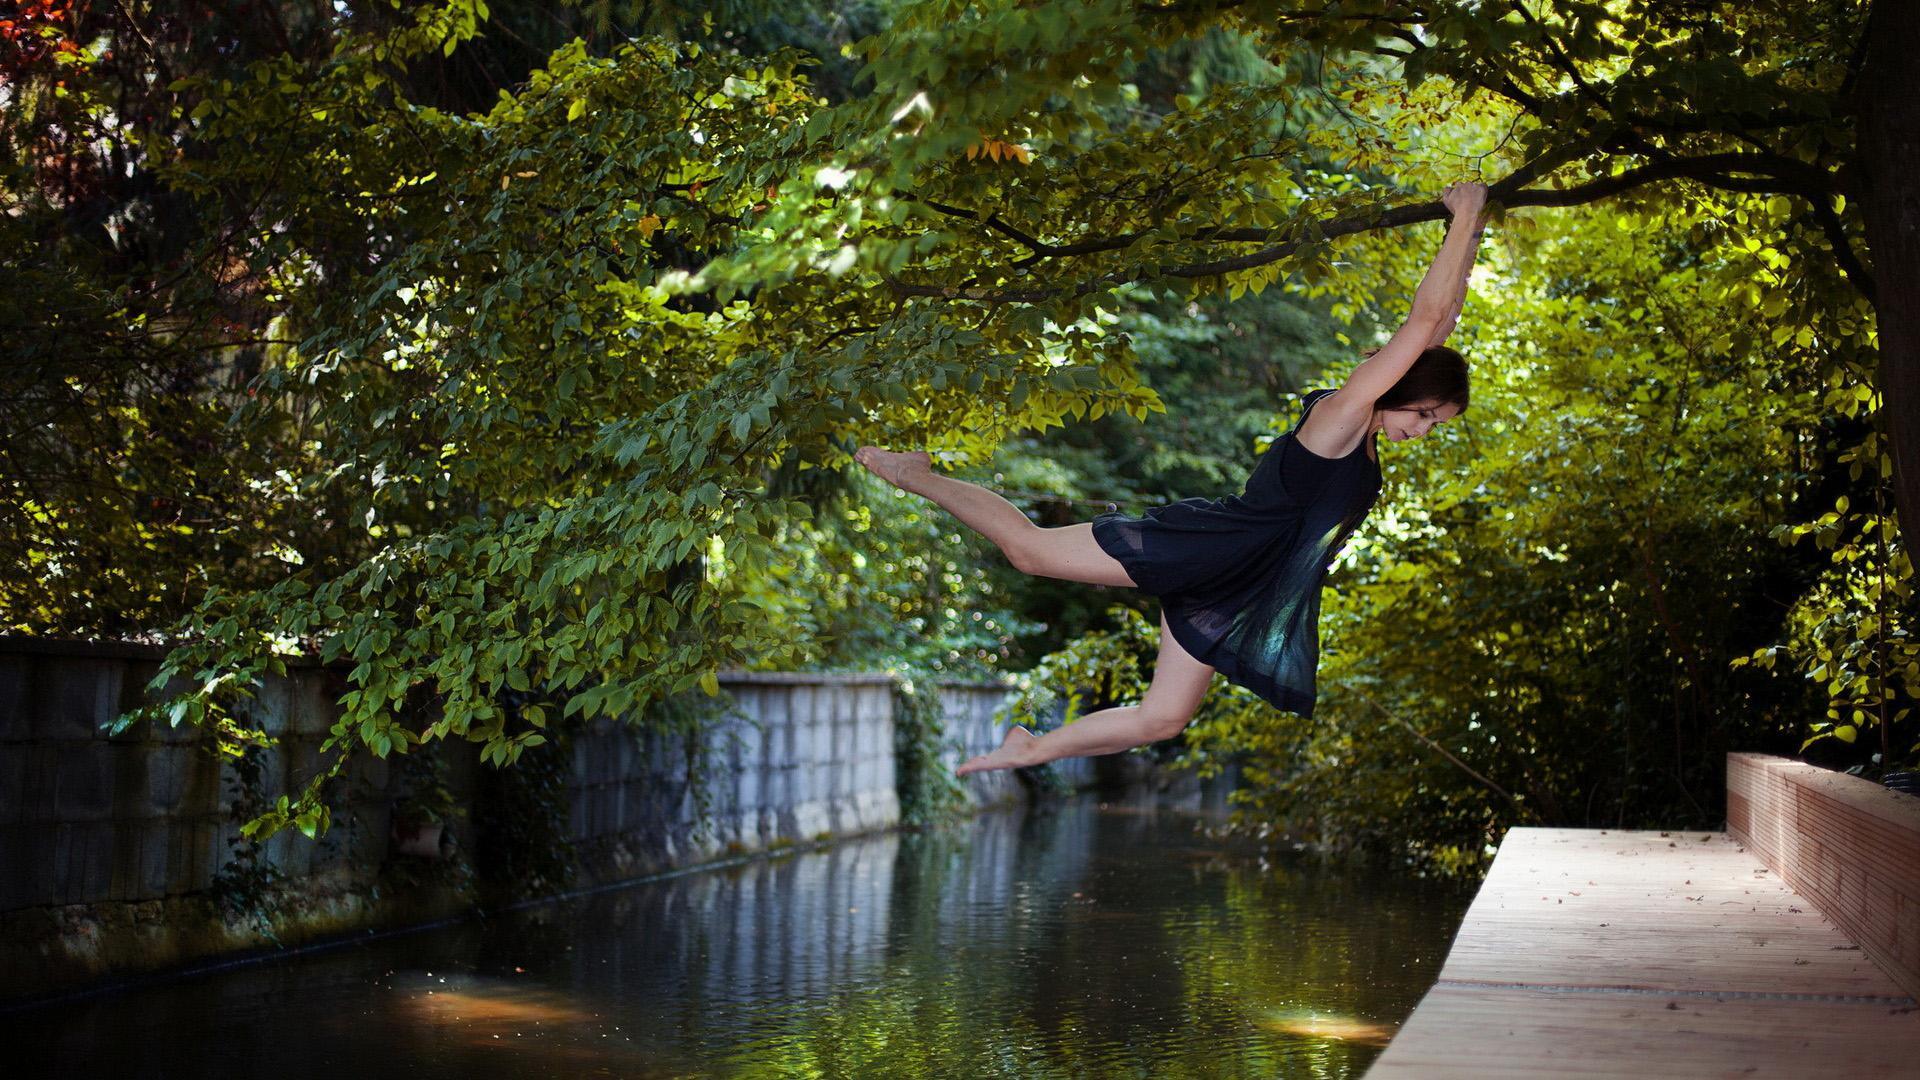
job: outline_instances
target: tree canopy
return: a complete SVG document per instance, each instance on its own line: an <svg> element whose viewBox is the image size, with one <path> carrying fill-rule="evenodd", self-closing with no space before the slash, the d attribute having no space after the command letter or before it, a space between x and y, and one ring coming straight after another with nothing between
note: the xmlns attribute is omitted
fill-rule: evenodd
<svg viewBox="0 0 1920 1080"><path fill-rule="evenodd" d="M1394 321L1430 250L1446 181L1485 177L1505 215L1468 319L1480 388L1466 432L1415 455L1340 578L1327 677L1337 719L1304 732L1248 707L1195 732L1194 746L1246 754L1297 791L1414 755L1463 824L1438 844L1471 853L1473 831L1514 812L1570 819L1567 791L1644 811L1698 798L1699 754L1743 729L1732 702L1759 693L1769 731L1809 702L1773 668L1806 668L1829 705L1823 734L1848 743L1877 722L1884 766L1920 676L1895 502L1915 514L1911 389L1915 349L1880 348L1879 327L1915 317L1909 268L1876 207L1911 187L1875 143L1890 105L1861 96L1903 58L1882 44L1905 24L1855 1L1742 4L927 2L849 9L868 36L776 32L724 5L617 44L580 9L544 58L524 13L458 1L325 12L267 6L270 23L222 25L140 7L105 16L42 3L11 24L7 254L21 384L9 423L8 622L29 632L164 632L173 697L156 715L257 741L236 706L257 676L306 648L351 665L332 767L257 825L325 829L324 786L355 747L382 754L457 735L502 765L573 716L643 716L651 701L714 686L717 668L805 661L848 574L798 572L842 515L849 450L864 442L927 447L963 469L1062 431L1173 423L1184 408L1142 378L1183 317L1216 329L1271 290L1334 320L1354 348ZM1656 770L1583 774L1581 731L1644 738L1652 716L1672 729L1667 802L1633 794ZM1411 715L1463 738L1564 724L1567 743L1509 737L1471 753L1361 735ZM504 691L542 692L547 703L505 708Z"/></svg>

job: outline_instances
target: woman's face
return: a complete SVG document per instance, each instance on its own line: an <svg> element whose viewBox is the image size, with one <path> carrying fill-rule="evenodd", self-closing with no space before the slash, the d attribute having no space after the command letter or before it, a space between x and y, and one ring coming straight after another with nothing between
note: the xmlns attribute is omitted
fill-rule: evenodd
<svg viewBox="0 0 1920 1080"><path fill-rule="evenodd" d="M1432 401L1413 403L1402 407L1380 411L1378 415L1380 428L1394 442L1418 438L1427 434L1435 427L1459 415L1464 410L1458 403Z"/></svg>

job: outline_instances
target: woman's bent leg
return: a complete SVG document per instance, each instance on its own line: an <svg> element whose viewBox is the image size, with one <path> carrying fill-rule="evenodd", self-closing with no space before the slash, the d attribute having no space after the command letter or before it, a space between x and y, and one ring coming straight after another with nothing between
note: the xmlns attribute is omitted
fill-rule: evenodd
<svg viewBox="0 0 1920 1080"><path fill-rule="evenodd" d="M1035 765L1060 758L1113 753L1172 737L1185 727L1203 698L1214 670L1191 656L1173 638L1162 613L1159 651L1151 683L1140 704L1100 710L1038 737L1018 726L1010 730L999 749L965 762L956 770L956 774Z"/></svg>

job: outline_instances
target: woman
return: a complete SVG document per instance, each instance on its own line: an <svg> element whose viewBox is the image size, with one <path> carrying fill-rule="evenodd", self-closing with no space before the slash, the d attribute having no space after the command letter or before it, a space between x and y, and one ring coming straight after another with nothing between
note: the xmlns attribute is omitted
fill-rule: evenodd
<svg viewBox="0 0 1920 1080"><path fill-rule="evenodd" d="M1109 513L1087 524L1054 528L1037 527L1017 508L986 488L932 473L928 455L862 447L854 458L885 480L938 504L995 543L1022 572L1102 585L1137 587L1162 599L1159 659L1141 703L1097 711L1042 736L1014 726L998 749L962 764L958 774L1033 765L1063 757L1112 753L1171 737L1191 720L1215 671L1280 706L1310 718L1314 702L1319 592L1329 564L1378 497L1377 433L1397 442L1420 437L1464 411L1468 401L1466 366L1458 353L1441 346L1458 320L1485 210L1486 186L1474 182L1450 186L1441 200L1454 215L1442 247L1416 292L1410 315L1386 345L1369 355L1337 390L1309 393L1301 424L1269 445L1241 495L1214 501L1191 498L1132 518Z"/></svg>

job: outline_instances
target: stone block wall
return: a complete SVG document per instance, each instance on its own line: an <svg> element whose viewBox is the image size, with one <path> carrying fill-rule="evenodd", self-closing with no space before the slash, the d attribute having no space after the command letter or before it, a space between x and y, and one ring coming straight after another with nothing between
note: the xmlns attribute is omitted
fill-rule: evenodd
<svg viewBox="0 0 1920 1080"><path fill-rule="evenodd" d="M139 705L159 662L153 650L94 646L66 651L8 643L0 646L0 914L34 907L153 901L204 891L230 858L240 823L229 810L241 787L234 767L197 728L138 724L109 737L102 726ZM367 880L385 851L389 763L364 755L351 770L336 820L346 823L316 841L289 830L267 841L264 858L288 876ZM256 718L278 744L259 753L260 796L268 801L294 791L319 769L320 746L332 721L339 676L310 666L269 681L258 694Z"/></svg>
<svg viewBox="0 0 1920 1080"><path fill-rule="evenodd" d="M316 840L287 829L264 844L261 860L291 882L271 921L273 935L212 909L210 890L237 850L241 776L198 729L138 724L110 738L102 726L138 705L161 660L157 648L0 640L0 1001L35 998L144 971L458 914L473 905L472 890L454 882L408 890L374 887L392 864L431 865L390 850L391 809L403 786L393 763L361 753L347 773L331 831ZM720 680L739 713L690 741L601 719L573 737L567 825L579 856L581 885L606 883L778 846L886 829L899 822L890 677L872 674L731 673ZM320 751L345 683L336 669L293 665L260 688L254 719L278 744L258 755L258 798L295 793L321 768ZM944 686L950 728L976 743L998 737L985 729L1006 688L996 685ZM481 768L474 743L436 743L455 802L470 812L452 831L467 848ZM1021 789L1006 773L967 780L979 804L1020 797Z"/></svg>
<svg viewBox="0 0 1920 1080"><path fill-rule="evenodd" d="M705 729L698 740L635 730L601 718L573 740L572 834L582 858L582 875L593 882L613 881L736 854L889 828L899 822L891 678L878 674L743 673L725 675L721 682L739 713ZM955 687L956 700L1004 694L998 687Z"/></svg>

